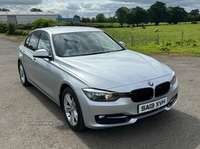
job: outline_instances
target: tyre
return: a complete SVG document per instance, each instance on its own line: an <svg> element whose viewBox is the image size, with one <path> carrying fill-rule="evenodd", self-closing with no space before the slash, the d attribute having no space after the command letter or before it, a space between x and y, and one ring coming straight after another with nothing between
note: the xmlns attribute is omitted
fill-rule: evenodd
<svg viewBox="0 0 200 149"><path fill-rule="evenodd" d="M21 82L23 86L27 86L31 84L28 82L24 68L21 62L19 62L18 65L18 69Z"/></svg>
<svg viewBox="0 0 200 149"><path fill-rule="evenodd" d="M64 89L63 93L62 94L62 102L64 114L66 118L68 124L71 128L72 129L76 131L79 131L84 129L85 127L82 114L81 110L80 105L76 96L74 92L71 88L67 87L69 88Z"/></svg>

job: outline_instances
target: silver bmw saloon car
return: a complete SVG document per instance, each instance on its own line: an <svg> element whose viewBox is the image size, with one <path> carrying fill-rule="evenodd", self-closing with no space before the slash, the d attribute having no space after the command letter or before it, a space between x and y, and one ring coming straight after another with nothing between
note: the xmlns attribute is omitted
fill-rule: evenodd
<svg viewBox="0 0 200 149"><path fill-rule="evenodd" d="M74 131L80 131L86 127L91 128L105 128L126 125L134 123L139 119L154 115L160 112L169 110L177 103L178 97L178 88L179 84L174 71L164 64L148 56L126 49L123 42L118 42L106 33L99 29L88 27L50 27L37 29L30 33L23 43L19 46L18 57L18 67L20 79L23 86L32 84L62 108L68 124Z"/></svg>

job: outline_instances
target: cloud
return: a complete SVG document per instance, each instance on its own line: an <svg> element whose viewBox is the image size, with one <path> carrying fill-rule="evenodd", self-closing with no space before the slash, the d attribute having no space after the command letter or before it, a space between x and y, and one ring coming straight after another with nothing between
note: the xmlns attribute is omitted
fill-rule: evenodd
<svg viewBox="0 0 200 149"><path fill-rule="evenodd" d="M150 5L155 3L157 1L153 0L134 0L134 3L143 4L150 4ZM118 2L123 2L127 3L127 2L131 3L132 2L133 4L133 0L111 0L109 1ZM162 0L162 2L168 4L176 2L175 0ZM178 3L182 2L183 1L189 1L187 0L179 0Z"/></svg>
<svg viewBox="0 0 200 149"><path fill-rule="evenodd" d="M68 6L66 8L69 10L77 10L75 11L80 10L80 7L76 4L68 4Z"/></svg>
<svg viewBox="0 0 200 149"><path fill-rule="evenodd" d="M200 1L198 0L178 0L180 1L172 0L162 0L162 2L166 4L167 7L172 6L179 6L185 8L185 10L189 12L190 11L194 9L200 9ZM133 0L109 0L109 1L115 3L113 2L118 3L123 3L127 4L129 3L135 3L136 6L143 7L144 9L148 9L152 4L156 3L156 0L134 0L135 1L133 2Z"/></svg>
<svg viewBox="0 0 200 149"><path fill-rule="evenodd" d="M119 8L123 6L124 6L130 9L130 8L134 8L138 6L147 9L153 4L157 1L155 0L103 0L105 1L99 0L0 0L0 7L6 8L12 10L10 11L26 12L30 11L31 8L36 8L40 9L44 12L46 12L50 11L63 16L64 17L73 17L74 15L78 15L81 17L90 17L88 18L96 17L97 14L103 13L106 17L113 16L117 10ZM163 4L165 2L167 7L172 6L177 6L184 7L186 11L190 11L193 9L200 9L200 1L198 0L181 0L177 1L173 0L162 0Z"/></svg>
<svg viewBox="0 0 200 149"><path fill-rule="evenodd" d="M130 8L136 7L135 3L116 2L108 1L110 0L105 0L104 3L96 2L91 2L73 3L73 4L71 3L67 5L66 9L62 9L59 13L64 17L65 17L67 13L68 18L69 17L73 17L74 15L78 15L82 17L94 17L99 14L102 13L107 17L111 15L112 16L114 15L118 8L119 8L126 5L129 9Z"/></svg>
<svg viewBox="0 0 200 149"><path fill-rule="evenodd" d="M170 6L176 6L187 7L187 8L191 7L192 8L190 9L195 8L195 6L199 8L200 3L199 0L181 0L177 1L173 0L162 0L163 3L165 3L167 7ZM148 7L157 2L154 0L134 0L134 3L133 1L133 0L109 0L112 2L117 2L122 3L120 2L129 3L133 3L137 4L139 6L143 6L147 7L148 5Z"/></svg>
<svg viewBox="0 0 200 149"><path fill-rule="evenodd" d="M35 5L40 4L44 1L42 0L0 0L0 5Z"/></svg>

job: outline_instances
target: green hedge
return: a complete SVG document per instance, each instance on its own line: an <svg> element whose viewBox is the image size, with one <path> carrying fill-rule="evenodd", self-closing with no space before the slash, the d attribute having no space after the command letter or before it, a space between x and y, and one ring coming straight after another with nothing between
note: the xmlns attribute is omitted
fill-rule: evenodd
<svg viewBox="0 0 200 149"><path fill-rule="evenodd" d="M62 22L59 22L55 20L50 20L42 19L38 19L34 21L32 25L32 29L42 28L47 27L57 26L66 25Z"/></svg>
<svg viewBox="0 0 200 149"><path fill-rule="evenodd" d="M87 26L99 28L112 28L117 26L112 26L109 24L107 25L94 23L83 23L65 22L60 22L55 20L51 20L41 19L43 18L35 20L32 24L17 24L5 22L0 22L0 33L3 33L9 35L13 35L26 36L29 32L30 31L39 28L49 27L58 26Z"/></svg>
<svg viewBox="0 0 200 149"><path fill-rule="evenodd" d="M16 30L16 24L12 23L8 23L7 31L6 34L9 35L14 35L14 34Z"/></svg>
<svg viewBox="0 0 200 149"><path fill-rule="evenodd" d="M0 33L6 33L8 29L8 23L2 22L0 22Z"/></svg>

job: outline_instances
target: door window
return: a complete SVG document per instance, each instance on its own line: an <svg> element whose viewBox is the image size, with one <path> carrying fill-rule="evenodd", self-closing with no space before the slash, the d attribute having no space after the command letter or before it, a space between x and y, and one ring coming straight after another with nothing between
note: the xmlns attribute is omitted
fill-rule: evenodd
<svg viewBox="0 0 200 149"><path fill-rule="evenodd" d="M38 49L46 49L49 53L50 54L51 54L51 50L50 41L48 35L46 33L42 33L40 37L40 39L38 45Z"/></svg>
<svg viewBox="0 0 200 149"><path fill-rule="evenodd" d="M38 31L33 32L30 36L29 34L29 38L28 36L25 42L25 46L31 50L33 51L37 50L38 42L39 38L41 33Z"/></svg>

